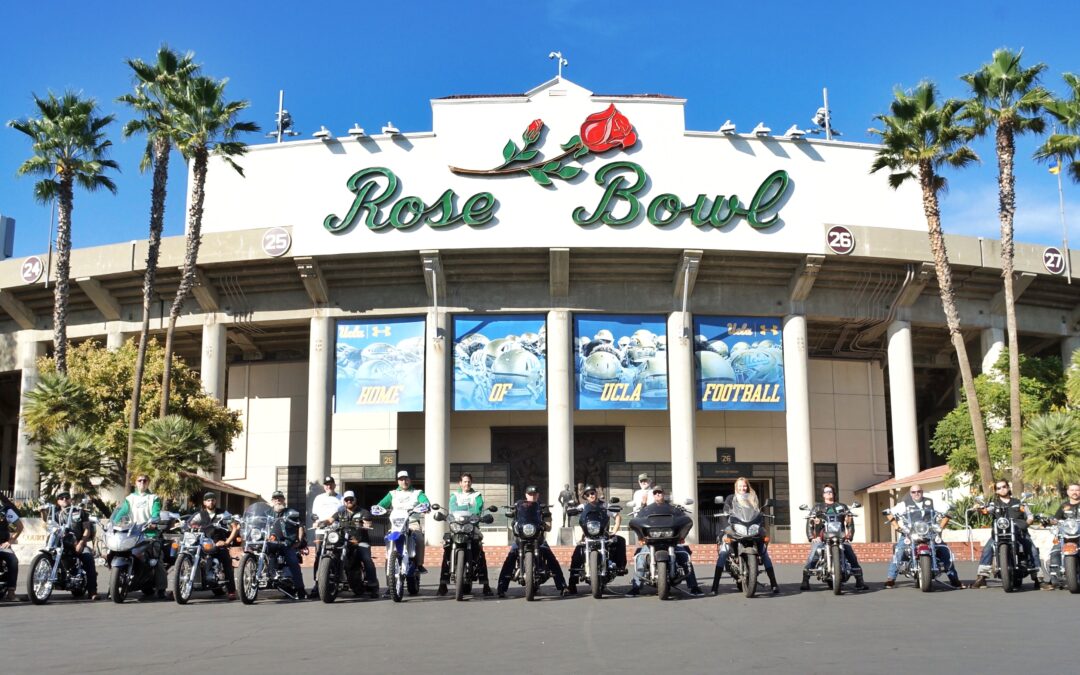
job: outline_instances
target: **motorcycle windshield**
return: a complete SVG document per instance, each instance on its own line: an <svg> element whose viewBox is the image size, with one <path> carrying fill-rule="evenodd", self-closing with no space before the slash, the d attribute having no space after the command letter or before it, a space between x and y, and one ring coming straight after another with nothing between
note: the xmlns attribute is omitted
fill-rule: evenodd
<svg viewBox="0 0 1080 675"><path fill-rule="evenodd" d="M729 513L729 522L738 522L746 524L752 524L761 521L761 514L760 510L749 505L741 505L734 503Z"/></svg>
<svg viewBox="0 0 1080 675"><path fill-rule="evenodd" d="M274 516L273 508L270 505L263 502L259 502L248 507L242 516L242 520L244 528L265 529Z"/></svg>
<svg viewBox="0 0 1080 675"><path fill-rule="evenodd" d="M538 526L542 525L542 517L539 503L535 502L521 502L516 505L515 512L515 522L521 525L530 523Z"/></svg>
<svg viewBox="0 0 1080 675"><path fill-rule="evenodd" d="M934 519L934 512L930 509L911 509L909 508L904 515L908 520L912 524L919 522L932 523Z"/></svg>
<svg viewBox="0 0 1080 675"><path fill-rule="evenodd" d="M110 517L110 522L115 529L129 529L134 523L130 511L122 501L119 506L115 509Z"/></svg>

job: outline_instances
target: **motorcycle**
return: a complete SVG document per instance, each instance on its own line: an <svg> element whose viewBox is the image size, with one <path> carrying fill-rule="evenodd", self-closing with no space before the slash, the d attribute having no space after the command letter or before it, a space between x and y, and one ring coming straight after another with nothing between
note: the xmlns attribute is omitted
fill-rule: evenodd
<svg viewBox="0 0 1080 675"><path fill-rule="evenodd" d="M810 571L811 575L831 588L835 596L841 594L843 585L852 575L852 570L844 551L846 536L846 518L851 515L849 510L842 513L819 512L808 514L806 518L808 522L813 518L821 519L823 525L817 539L824 543L814 565ZM810 511L810 506L804 504L799 507L801 511ZM850 506L855 509L861 507L857 501Z"/></svg>
<svg viewBox="0 0 1080 675"><path fill-rule="evenodd" d="M640 582L656 587L658 598L664 600L669 599L671 590L688 577L692 569L688 554L676 550L676 546L683 541L693 527L693 521L688 510L681 505L665 503L661 509L654 507L644 517L640 515L630 521L629 527L644 544L635 556L635 565L639 571L644 570ZM686 499L685 506L693 505L693 500Z"/></svg>
<svg viewBox="0 0 1080 675"><path fill-rule="evenodd" d="M278 541L274 532L276 524L285 517L299 520L299 513L291 509L284 512L279 516L270 505L260 502L248 507L242 517L241 532L245 550L240 558L238 583L242 602L249 605L255 603L260 589L277 590L294 600L303 586L303 579L293 579L285 563L283 549L288 544Z"/></svg>
<svg viewBox="0 0 1080 675"><path fill-rule="evenodd" d="M545 505L535 505L539 508L532 508L530 503L524 502L514 506L503 506L503 515L508 518L509 532L518 547L518 556L511 579L525 587L527 601L533 601L539 589L553 574L544 561L544 556L540 555L540 549L544 543L545 521L550 518L550 509Z"/></svg>
<svg viewBox="0 0 1080 675"><path fill-rule="evenodd" d="M320 597L324 603L333 603L340 591L351 590L356 597L368 592L367 581L361 559L357 551L360 547L370 547L362 522L366 515L358 512L349 519L345 520L336 519L325 528L320 558L317 562L318 568L318 589ZM371 591L372 598L377 597L377 591ZM339 516L345 512L341 509Z"/></svg>
<svg viewBox="0 0 1080 675"><path fill-rule="evenodd" d="M489 514L474 514L466 510L449 512L436 506L434 520L449 522L449 531L444 538L444 546L450 547L450 580L454 585L456 600L463 600L465 595L471 593L472 584L483 579L480 554L483 536L479 525L494 523L494 518ZM493 512L499 510L492 504L487 510Z"/></svg>
<svg viewBox="0 0 1080 675"><path fill-rule="evenodd" d="M760 509L734 502L731 511L722 512L717 518L727 517L728 521L726 527L718 537L718 545L725 544L731 549L726 564L726 571L736 582L748 599L754 597L758 583L758 575L762 572L761 561L763 547L768 543L768 531L764 524L764 518L772 517L762 513ZM725 503L724 498L719 496L714 499L714 503L721 504ZM771 507L771 500L765 500L761 508Z"/></svg>
<svg viewBox="0 0 1080 675"><path fill-rule="evenodd" d="M432 508L440 507L420 502L409 509L395 509L389 512L383 507L376 505L371 508L371 514L375 517L388 516L390 523L390 529L385 538L387 546L386 565L386 578L389 591L394 602L402 602L406 591L412 597L419 593L420 570L415 560L417 544L416 537L410 536L409 525L413 522L417 522Z"/></svg>
<svg viewBox="0 0 1080 675"><path fill-rule="evenodd" d="M1020 541L1022 535L1018 530L1015 521L1009 517L1008 509L997 500L987 503L980 497L972 510L979 510L992 517L990 545L994 554L993 563L993 577L1001 579L1004 591L1010 593L1021 588L1024 577L1036 568L1027 559ZM1021 499L1030 498L1025 492Z"/></svg>
<svg viewBox="0 0 1080 675"><path fill-rule="evenodd" d="M618 505L619 498L612 498L609 505L602 509L585 509L583 504L567 509L567 516L580 516L578 523L582 531L585 557L585 567L580 579L589 582L593 599L601 599L604 590L618 575L618 569L610 557L609 548L614 538L608 533L610 517L621 512L622 507Z"/></svg>
<svg viewBox="0 0 1080 675"><path fill-rule="evenodd" d="M1051 579L1056 578L1073 594L1080 593L1080 579L1078 579L1078 552L1080 552L1080 519L1070 518L1054 521L1045 516L1041 516L1039 520L1056 526L1056 532L1053 543L1060 546L1060 565L1054 565L1047 559L1046 577Z"/></svg>
<svg viewBox="0 0 1080 675"><path fill-rule="evenodd" d="M111 516L106 537L107 556L106 563L110 570L110 596L114 603L123 603L130 589L134 588L142 591L144 597L150 597L155 591L155 574L157 566L166 564L163 555L163 534L175 526L177 515L163 510L158 517L141 524L133 523L129 513L119 515L122 504Z"/></svg>
<svg viewBox="0 0 1080 675"><path fill-rule="evenodd" d="M27 588L27 593L32 603L40 605L47 603L54 589L69 590L73 598L81 598L87 592L87 572L75 550L76 540L73 527L81 518L89 500L83 500L82 504L73 504L57 513L57 505L49 505L45 519L48 524L45 545L31 562ZM91 522L97 523L97 518L92 517Z"/></svg>
<svg viewBox="0 0 1080 675"><path fill-rule="evenodd" d="M913 579L922 592L931 592L933 588L933 580L951 568L952 561L939 556L939 547L945 547L941 537L942 527L938 524L943 516L933 509L907 507L903 512L890 509L883 510L883 515L890 515L895 518L906 550L897 569L897 573Z"/></svg>
<svg viewBox="0 0 1080 675"><path fill-rule="evenodd" d="M225 512L213 516L210 523L201 522L199 514L184 518L181 527L181 538L171 543L176 556L173 595L176 602L182 605L189 601L194 590L197 575L201 580L201 591L210 590L216 598L226 594L226 573L218 559L212 555L218 545L212 536L217 529L229 529L234 520L231 514Z"/></svg>

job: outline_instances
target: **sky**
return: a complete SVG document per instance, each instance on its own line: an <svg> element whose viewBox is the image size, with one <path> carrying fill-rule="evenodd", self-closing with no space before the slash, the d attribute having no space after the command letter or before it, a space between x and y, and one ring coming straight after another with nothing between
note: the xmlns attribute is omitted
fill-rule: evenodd
<svg viewBox="0 0 1080 675"><path fill-rule="evenodd" d="M659 93L686 98L686 123L689 130L715 130L729 118L743 131L763 121L779 135L794 122L807 129L827 87L833 124L850 141L869 142L875 115L886 113L895 87L910 88L925 78L936 82L946 97L966 95L960 75L977 70L998 47L1024 48L1024 64L1046 63L1043 83L1058 95L1065 95L1062 72L1080 72L1080 2L1063 2L1030 6L993 0L880 4L841 0L831 3L726 1L601 3L594 0L350 2L231 3L196 0L159 5L127 0L0 3L0 121L25 118L34 112L32 96L72 89L97 99L104 113L115 114L113 158L121 164L117 194L76 192L73 216L73 245L78 248L147 238L151 178L137 169L145 140L121 138L120 127L132 114L114 100L133 88L126 58L152 60L160 43L193 53L208 75L229 78L227 97L251 101L245 118L268 130L273 126L280 88L299 131L308 138L323 125L340 136L355 123L372 130L390 121L404 132L431 130L430 99L455 94L521 93L554 77L556 64L547 55L557 49L569 60L563 77L599 94ZM22 133L0 126L0 214L16 218L15 257L46 251L52 211L33 200L33 178L16 176L17 167L30 156L30 142ZM949 174L950 190L941 203L945 232L998 239L996 160L991 142L974 143L982 164ZM1024 137L1017 141L1017 241L1058 246L1062 238L1056 178L1030 158L1038 140ZM171 164L165 235L183 234L186 176L178 155ZM1080 242L1080 186L1064 182L1066 218L1076 222L1073 239ZM258 133L248 143L271 142Z"/></svg>

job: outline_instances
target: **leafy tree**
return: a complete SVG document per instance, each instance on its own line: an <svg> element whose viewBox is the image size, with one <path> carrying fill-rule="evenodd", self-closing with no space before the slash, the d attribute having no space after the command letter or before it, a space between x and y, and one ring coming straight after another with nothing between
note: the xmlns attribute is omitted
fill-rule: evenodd
<svg viewBox="0 0 1080 675"><path fill-rule="evenodd" d="M176 502L199 490L201 482L195 472L212 470L215 464L213 454L206 449L207 429L200 424L177 415L170 415L150 421L136 432L132 474L148 474L156 494Z"/></svg>
<svg viewBox="0 0 1080 675"><path fill-rule="evenodd" d="M1032 483L1056 487L1062 496L1067 484L1076 480L1080 473L1080 420L1075 413L1059 410L1055 410L1032 419L1025 431L1024 473Z"/></svg>
<svg viewBox="0 0 1080 675"><path fill-rule="evenodd" d="M196 266L200 244L208 162L211 154L219 156L242 176L244 171L232 159L246 153L247 145L238 139L245 132L257 132L260 128L253 122L237 121L238 114L249 106L249 101L227 101L225 97L227 79L217 80L209 77L199 76L187 79L178 91L166 93L166 100L175 112L169 119L169 136L191 166L191 194L186 235L185 261L178 289L171 307L165 345L165 365L163 373L160 415L164 417L169 411L171 388L170 384L173 343L176 322L195 285Z"/></svg>
<svg viewBox="0 0 1080 675"><path fill-rule="evenodd" d="M51 435L47 441L38 447L36 454L46 494L54 494L65 488L75 494L80 493L92 498L98 497L98 490L109 485L108 477L114 473L107 458L99 446L99 439L81 427L66 427Z"/></svg>
<svg viewBox="0 0 1080 675"><path fill-rule="evenodd" d="M1039 75L1046 69L1045 63L1026 68L1020 65L1022 53L999 48L992 54L992 60L975 72L961 77L971 88L972 98L966 103L963 117L973 122L975 134L984 135L993 127L998 165L999 213L1001 237L1001 257L1009 351L1011 452L1013 482L1023 484L1022 453L1022 435L1019 384L1019 353L1014 294L1014 253L1013 222L1015 211L1015 178L1014 174L1015 136L1030 132L1041 134L1046 126L1041 112L1050 99L1049 93L1038 84Z"/></svg>
<svg viewBox="0 0 1080 675"><path fill-rule="evenodd" d="M64 374L56 372L47 372L41 376L37 386L27 394L22 414L30 440L39 445L43 445L53 436L66 428L81 426L88 421L91 408L91 399L87 390L78 382Z"/></svg>
<svg viewBox="0 0 1080 675"><path fill-rule="evenodd" d="M175 96L198 68L190 52L182 56L163 44L153 65L138 59L130 59L126 62L133 72L135 83L135 92L119 97L117 101L131 107L140 116L124 125L123 134L125 138L138 134L146 134L147 144L139 170L153 169L149 223L148 251L144 276L142 318L133 389L126 464L131 465L137 419L135 411L139 410L150 318L163 227L169 162L173 141L171 134L174 128L171 122L176 110L169 102L170 96ZM129 475L124 484L131 483Z"/></svg>
<svg viewBox="0 0 1080 675"><path fill-rule="evenodd" d="M1035 151L1035 158L1042 161L1055 160L1060 162L1064 159L1069 161L1068 171L1074 182L1080 182L1080 76L1066 72L1063 77L1070 91L1068 98L1054 99L1046 104L1045 108L1052 118L1063 127L1060 133L1055 132Z"/></svg>
<svg viewBox="0 0 1080 675"><path fill-rule="evenodd" d="M1073 352L1067 378L1066 387L1068 401L1070 406L1075 410L1080 410L1080 349Z"/></svg>
<svg viewBox="0 0 1080 675"><path fill-rule="evenodd" d="M942 230L938 196L947 188L947 180L938 172L943 166L961 168L979 159L967 144L973 132L957 120L963 102L951 99L939 104L937 88L932 82L922 82L910 93L899 90L894 92L895 99L890 106L891 115L878 115L875 119L883 124L883 130L870 130L881 137L882 145L871 166L871 173L887 168L889 185L896 189L909 180L916 180L920 186L939 291L951 341L956 353L965 392L982 488L986 490L993 482L991 459L969 359L960 325L950 264Z"/></svg>
<svg viewBox="0 0 1080 675"><path fill-rule="evenodd" d="M7 122L9 126L28 136L32 140L33 156L18 167L17 175L35 175L44 177L34 185L34 196L42 203L57 202L57 257L53 320L55 358L58 372L64 373L67 368L67 308L70 289L69 285L73 199L75 183L89 192L104 188L116 193L116 184L104 173L109 169L119 170L116 162L106 158L112 142L106 139L104 129L115 120L112 115L99 116L96 101L91 98L81 98L76 92L67 92L59 98L50 92L46 98L33 97L40 116Z"/></svg>

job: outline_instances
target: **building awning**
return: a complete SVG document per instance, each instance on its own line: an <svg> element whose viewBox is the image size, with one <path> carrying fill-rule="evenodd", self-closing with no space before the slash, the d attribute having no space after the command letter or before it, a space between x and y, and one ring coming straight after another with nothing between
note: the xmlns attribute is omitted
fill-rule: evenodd
<svg viewBox="0 0 1080 675"><path fill-rule="evenodd" d="M235 486L225 482L212 479L187 472L182 472L188 476L194 476L202 482L203 488L236 495L246 498L260 500L262 499L261 495Z"/></svg>
<svg viewBox="0 0 1080 675"><path fill-rule="evenodd" d="M885 481L857 490L856 492L865 491L870 494L907 488L914 484L926 483L943 482L949 470L947 464L942 466L934 467L903 478L891 478Z"/></svg>

